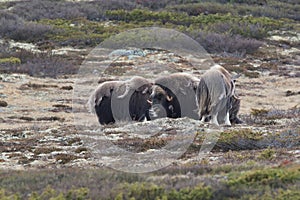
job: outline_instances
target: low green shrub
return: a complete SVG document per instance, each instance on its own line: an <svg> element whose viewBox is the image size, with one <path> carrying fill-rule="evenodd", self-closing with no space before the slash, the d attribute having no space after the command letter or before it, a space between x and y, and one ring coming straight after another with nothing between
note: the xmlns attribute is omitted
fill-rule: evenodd
<svg viewBox="0 0 300 200"><path fill-rule="evenodd" d="M287 184L293 184L300 181L300 172L299 168L295 167L297 168L284 169L278 168L257 170L251 171L230 177L229 181L227 183L232 186L241 185L256 186L260 185L264 185L264 186L268 185L271 187L279 188Z"/></svg>
<svg viewBox="0 0 300 200"><path fill-rule="evenodd" d="M0 199L3 200L19 200L21 199L19 195L17 194L8 194L4 189L0 189Z"/></svg>
<svg viewBox="0 0 300 200"><path fill-rule="evenodd" d="M283 22L279 20L274 20L270 18L266 17L241 16L236 16L229 13L227 14L218 14L220 13L212 14L207 14L209 15L202 14L195 16L190 16L186 13L166 11L154 11L138 9L135 9L131 11L121 10L112 10L106 11L106 17L110 20L114 20L137 23L137 22L150 21L159 21L163 23L163 24L167 23L171 23L171 24L188 26L193 25L193 27L198 27L203 29L207 26L216 23L224 23L229 22L234 23L238 25L239 23L244 24L253 24L251 25L259 24L267 30L269 30L283 26Z"/></svg>
<svg viewBox="0 0 300 200"><path fill-rule="evenodd" d="M56 200L86 200L90 199L89 195L89 191L87 188L83 188L71 189L65 192L65 193L57 191L50 186L48 186L40 193L36 192L32 192L28 194L28 200L51 200L49 199ZM19 200L22 198L17 194L8 194L4 189L0 189L0 199L3 200Z"/></svg>
<svg viewBox="0 0 300 200"><path fill-rule="evenodd" d="M145 200L155 199L160 200L158 199L169 200L191 200L196 199L207 200L212 199L213 193L212 195L212 190L210 187L201 185L196 186L192 188L183 188L179 190L177 190L173 189L169 191L167 190L163 187L150 183L135 183L131 184L125 184L121 186L118 190L120 190L119 192L115 193L115 194L112 198L116 199L131 200L135 199L138 200L144 199Z"/></svg>
<svg viewBox="0 0 300 200"><path fill-rule="evenodd" d="M260 153L259 158L262 160L270 160L274 159L275 155L275 150L270 148L268 148L264 150Z"/></svg>
<svg viewBox="0 0 300 200"><path fill-rule="evenodd" d="M21 64L21 60L18 58L14 57L11 57L7 58L0 58L0 65L3 64L13 64L14 65Z"/></svg>
<svg viewBox="0 0 300 200"><path fill-rule="evenodd" d="M215 13L224 14L230 13L233 15L238 16L238 15L242 16L251 15L255 17L267 17L275 19L279 19L286 18L294 20L299 20L299 16L298 13L300 5L290 1L285 1L285 2L274 0L270 0L267 2L264 0L259 1L253 0L249 1L245 0L217 0L219 1L195 2L191 3L179 4L167 6L167 10L172 11L178 12L182 12L186 13L191 16L196 16L202 14L217 14Z"/></svg>

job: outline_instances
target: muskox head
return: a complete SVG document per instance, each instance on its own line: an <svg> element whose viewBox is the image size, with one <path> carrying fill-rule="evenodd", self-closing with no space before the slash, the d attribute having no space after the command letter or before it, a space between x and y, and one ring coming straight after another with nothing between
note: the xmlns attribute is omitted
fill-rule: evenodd
<svg viewBox="0 0 300 200"><path fill-rule="evenodd" d="M236 94L232 96L230 102L231 100L231 107L229 111L229 115L230 121L232 124L242 124L243 122L240 118L239 120L238 113L240 109L240 104L241 100Z"/></svg>
<svg viewBox="0 0 300 200"><path fill-rule="evenodd" d="M152 102L151 115L152 118L160 118L165 117L176 118L181 117L181 111L180 104L176 96L170 89L163 86L155 85L152 88L152 92L150 96L150 101Z"/></svg>
<svg viewBox="0 0 300 200"><path fill-rule="evenodd" d="M153 101L152 111L153 111L155 117L167 117L174 118L185 117L189 117L194 119L198 119L198 116L196 112L196 107L197 109L195 98L195 94L197 86L199 82L199 79L189 74L185 73L176 73L169 75L160 77L155 80L151 95L151 101Z"/></svg>
<svg viewBox="0 0 300 200"><path fill-rule="evenodd" d="M88 104L90 111L91 112L96 113L98 120L100 124L105 124L114 123L115 121L111 108L111 97L114 90L120 86L121 82L119 81L106 81L98 85L98 87L94 90L89 99Z"/></svg>
<svg viewBox="0 0 300 200"><path fill-rule="evenodd" d="M151 90L153 85L153 84L149 82L145 82L140 85L140 86L136 88L130 97L129 104L129 109L130 115L132 120L137 121L150 120L149 110L150 110L152 103L149 99L150 99Z"/></svg>

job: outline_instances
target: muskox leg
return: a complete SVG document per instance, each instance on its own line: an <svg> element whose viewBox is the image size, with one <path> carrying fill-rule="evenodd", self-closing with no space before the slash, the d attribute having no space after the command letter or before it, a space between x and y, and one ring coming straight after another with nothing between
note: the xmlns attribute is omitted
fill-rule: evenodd
<svg viewBox="0 0 300 200"><path fill-rule="evenodd" d="M230 117L230 112L229 114L231 107L232 109L232 98L230 97L228 97L226 101L225 112L226 113L224 119L224 124L228 126L231 126Z"/></svg>
<svg viewBox="0 0 300 200"><path fill-rule="evenodd" d="M214 113L216 114L212 114L210 123L214 124L218 126L219 126L218 119L218 113Z"/></svg>
<svg viewBox="0 0 300 200"><path fill-rule="evenodd" d="M218 103L213 106L212 105L211 114L211 118L210 123L214 124L218 126L219 126L218 118L219 112L220 110L221 112L220 106L221 102L218 102Z"/></svg>
<svg viewBox="0 0 300 200"><path fill-rule="evenodd" d="M232 106L230 110L229 109L230 119L231 123L237 124L241 124L244 122L238 118L238 114L240 107L240 101L241 101L240 99L235 97L234 95L232 98L231 96L231 104Z"/></svg>
<svg viewBox="0 0 300 200"><path fill-rule="evenodd" d="M212 107L211 118L211 123L218 125L221 123L227 123L227 119L228 121L229 119L229 114L228 103L228 98L222 98L213 105L216 105ZM228 119L226 118L228 117ZM228 113L228 116L227 115ZM229 123L230 125L230 122Z"/></svg>
<svg viewBox="0 0 300 200"><path fill-rule="evenodd" d="M227 112L224 120L225 121L225 125L230 126L231 126L231 124L229 116L229 112Z"/></svg>
<svg viewBox="0 0 300 200"><path fill-rule="evenodd" d="M203 124L204 123L208 121L206 120L210 117L206 116L203 115L200 120Z"/></svg>
<svg viewBox="0 0 300 200"><path fill-rule="evenodd" d="M201 78L198 86L196 90L196 102L198 109L198 113L200 120L202 123L207 122L211 120L210 116L210 112L211 100L209 95L209 91L207 86L204 80L202 79Z"/></svg>
<svg viewBox="0 0 300 200"><path fill-rule="evenodd" d="M104 124L115 123L115 119L114 119L111 107L111 98L109 97L103 97L99 105L95 105L95 109L98 119L99 123L103 125Z"/></svg>

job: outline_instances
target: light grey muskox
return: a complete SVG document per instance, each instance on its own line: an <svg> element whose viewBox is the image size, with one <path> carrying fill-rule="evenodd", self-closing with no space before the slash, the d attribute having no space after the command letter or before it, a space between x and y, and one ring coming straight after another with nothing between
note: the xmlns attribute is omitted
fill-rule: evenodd
<svg viewBox="0 0 300 200"><path fill-rule="evenodd" d="M153 84L146 79L145 78L136 76L129 80L125 81L107 81L100 84L95 90L90 97L88 103L91 111L97 114L98 120L100 124L105 124L114 123L117 121L128 121L132 120L137 121L150 120L149 111L151 106L151 102L149 101L151 88Z"/></svg>
<svg viewBox="0 0 300 200"><path fill-rule="evenodd" d="M197 85L198 85L200 80L196 77L190 74L186 73L175 73L170 75L157 78L154 82L154 85L152 89L151 98L152 103L151 116L154 118L168 117L172 118L187 117L195 119L199 119L199 117L196 110L197 108L195 97Z"/></svg>
<svg viewBox="0 0 300 200"><path fill-rule="evenodd" d="M201 121L205 121L206 118L210 118L211 123L219 125L219 122L224 123L227 125L231 125L229 115L229 111L231 107L231 99L234 95L235 90L235 86L233 78L229 72L224 68L218 65L214 66L202 75L196 92L196 100L198 107L198 113L200 117Z"/></svg>

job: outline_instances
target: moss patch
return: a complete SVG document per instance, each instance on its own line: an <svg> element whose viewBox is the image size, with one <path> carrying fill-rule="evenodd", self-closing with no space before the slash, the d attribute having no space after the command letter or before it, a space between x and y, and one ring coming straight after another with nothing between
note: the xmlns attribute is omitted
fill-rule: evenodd
<svg viewBox="0 0 300 200"><path fill-rule="evenodd" d="M0 65L3 64L12 64L16 65L17 64L21 64L21 60L18 58L14 57L10 57L8 58L0 58Z"/></svg>

